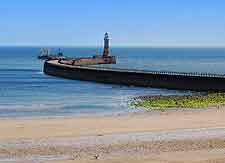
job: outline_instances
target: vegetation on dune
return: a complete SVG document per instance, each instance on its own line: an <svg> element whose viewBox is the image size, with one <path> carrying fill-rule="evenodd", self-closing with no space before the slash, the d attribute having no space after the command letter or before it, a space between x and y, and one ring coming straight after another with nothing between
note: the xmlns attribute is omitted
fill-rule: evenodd
<svg viewBox="0 0 225 163"><path fill-rule="evenodd" d="M142 99L136 100L132 102L131 103L132 106L141 107L143 107L149 109L159 109L163 111L164 110L168 108L199 108L212 106L225 105L225 94L223 93L210 93L207 95L203 95L183 96L152 96Z"/></svg>

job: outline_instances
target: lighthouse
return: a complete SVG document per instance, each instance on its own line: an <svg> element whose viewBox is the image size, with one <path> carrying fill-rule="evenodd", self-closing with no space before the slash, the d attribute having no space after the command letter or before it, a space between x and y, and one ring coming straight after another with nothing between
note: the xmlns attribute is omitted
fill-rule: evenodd
<svg viewBox="0 0 225 163"><path fill-rule="evenodd" d="M109 34L107 33L105 33L104 42L104 47L103 58L108 57L109 57Z"/></svg>

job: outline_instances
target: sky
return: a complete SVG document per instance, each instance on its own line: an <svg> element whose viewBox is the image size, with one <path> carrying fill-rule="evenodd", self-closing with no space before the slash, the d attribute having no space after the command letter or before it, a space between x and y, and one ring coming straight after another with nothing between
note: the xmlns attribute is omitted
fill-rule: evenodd
<svg viewBox="0 0 225 163"><path fill-rule="evenodd" d="M92 46L101 46L103 38L105 32L110 32L111 44L114 46L175 46L213 46L220 46L225 47L225 0L0 0L0 46Z"/></svg>

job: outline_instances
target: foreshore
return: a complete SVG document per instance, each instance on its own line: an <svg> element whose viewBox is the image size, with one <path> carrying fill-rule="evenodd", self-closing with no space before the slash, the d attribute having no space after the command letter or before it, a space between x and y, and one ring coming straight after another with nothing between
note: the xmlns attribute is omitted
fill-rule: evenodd
<svg viewBox="0 0 225 163"><path fill-rule="evenodd" d="M132 114L120 116L96 117L69 117L47 118L19 119L0 119L0 162L35 162L40 161L52 163L72 163L107 162L111 163L120 162L129 162L133 163L138 162L143 163L147 162L160 163L175 163L179 162L186 163L193 162L197 163L204 162L225 162L224 154L225 150L225 108L213 108L202 110L163 112L158 112L158 114L145 113L141 114Z"/></svg>

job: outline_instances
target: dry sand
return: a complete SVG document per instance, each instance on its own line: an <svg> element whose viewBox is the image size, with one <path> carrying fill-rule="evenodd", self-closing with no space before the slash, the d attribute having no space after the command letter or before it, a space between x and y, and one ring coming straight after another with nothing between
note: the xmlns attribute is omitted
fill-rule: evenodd
<svg viewBox="0 0 225 163"><path fill-rule="evenodd" d="M138 162L143 163L151 162L156 163L197 162L195 163L206 162L210 163L217 162L225 162L225 108L218 109L212 108L204 111L200 110L183 112L169 112L154 114L149 113L141 114L133 114L125 116L100 117L62 118L17 119L0 119L0 161L5 162L13 161L24 162L40 161L56 163L100 162L100 163L107 162L111 163L118 162Z"/></svg>

